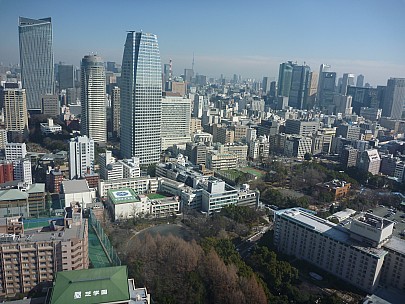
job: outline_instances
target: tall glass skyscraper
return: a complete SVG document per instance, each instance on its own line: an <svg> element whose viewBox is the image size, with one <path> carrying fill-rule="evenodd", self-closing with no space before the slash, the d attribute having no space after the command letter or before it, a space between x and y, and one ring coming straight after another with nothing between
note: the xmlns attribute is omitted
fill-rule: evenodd
<svg viewBox="0 0 405 304"><path fill-rule="evenodd" d="M305 109L307 105L307 101L310 84L310 67L305 65L300 66L296 65L292 69L291 85L289 95L288 105L297 109Z"/></svg>
<svg viewBox="0 0 405 304"><path fill-rule="evenodd" d="M279 72L278 85L278 96L283 96L288 97L290 92L293 68L295 65L293 62L289 61L288 62L280 64Z"/></svg>
<svg viewBox="0 0 405 304"><path fill-rule="evenodd" d="M100 56L94 55L87 55L82 59L81 66L81 104L82 108L81 125L81 131L82 135L86 135L97 143L106 143L107 139L106 112L106 83L104 63Z"/></svg>
<svg viewBox="0 0 405 304"><path fill-rule="evenodd" d="M156 35L142 32L129 32L126 39L123 56L121 76L121 141L121 156L124 158L130 158L134 156L140 158L140 164L149 164L158 162L160 158L161 146L161 126L162 92L161 63L157 37Z"/></svg>
<svg viewBox="0 0 405 304"><path fill-rule="evenodd" d="M34 19L19 17L19 40L20 58L22 85L26 90L27 100L27 107L29 111L42 112L41 100L41 96L47 94L54 94L54 66L52 40L52 27L51 18Z"/></svg>

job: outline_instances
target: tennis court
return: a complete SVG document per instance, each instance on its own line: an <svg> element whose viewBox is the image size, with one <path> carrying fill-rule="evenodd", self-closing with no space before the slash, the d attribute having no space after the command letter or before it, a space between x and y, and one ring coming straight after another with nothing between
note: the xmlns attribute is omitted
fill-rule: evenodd
<svg viewBox="0 0 405 304"><path fill-rule="evenodd" d="M49 218L43 218L25 219L23 220L24 230L28 230L33 229L40 228L44 227L49 226L50 221L55 220L59 220L62 218L51 218L47 217Z"/></svg>
<svg viewBox="0 0 405 304"><path fill-rule="evenodd" d="M93 268L109 267L112 266L94 230L92 226L90 225L89 227L88 236L89 258Z"/></svg>

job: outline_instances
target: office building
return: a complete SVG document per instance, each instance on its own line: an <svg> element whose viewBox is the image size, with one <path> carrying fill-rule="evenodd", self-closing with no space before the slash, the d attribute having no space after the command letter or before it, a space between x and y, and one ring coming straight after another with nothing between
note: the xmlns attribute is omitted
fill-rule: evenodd
<svg viewBox="0 0 405 304"><path fill-rule="evenodd" d="M334 113L340 113L344 116L353 114L352 113L352 96L349 95L349 96L339 94L335 94L333 98L333 103L335 107L335 109Z"/></svg>
<svg viewBox="0 0 405 304"><path fill-rule="evenodd" d="M133 178L140 177L141 175L140 166L140 162L139 158L135 157L131 157L133 158L120 160L118 162L122 164L123 168L123 178Z"/></svg>
<svg viewBox="0 0 405 304"><path fill-rule="evenodd" d="M364 75L360 74L357 77L356 83L356 87L363 87L364 85Z"/></svg>
<svg viewBox="0 0 405 304"><path fill-rule="evenodd" d="M378 174L380 170L381 160L381 159L377 150L375 149L369 149L360 153L359 157L358 158L357 167L361 170L369 172L374 175Z"/></svg>
<svg viewBox="0 0 405 304"><path fill-rule="evenodd" d="M226 152L222 153L218 151L214 150L215 151L209 151L206 156L206 168L214 171L221 170L226 170L235 169L237 168L238 160L238 156L235 154ZM246 156L247 152L245 155L246 160ZM246 149L247 151L247 146Z"/></svg>
<svg viewBox="0 0 405 304"><path fill-rule="evenodd" d="M120 88L116 86L114 86L111 93L111 98L112 118L112 134L114 138L119 138L120 136Z"/></svg>
<svg viewBox="0 0 405 304"><path fill-rule="evenodd" d="M312 138L298 135L289 135L285 137L284 146L284 155L288 157L304 158L305 154L310 153L311 153L312 147Z"/></svg>
<svg viewBox="0 0 405 304"><path fill-rule="evenodd" d="M60 92L69 88L74 88L75 86L75 71L76 73L74 66L72 65L59 64L58 66L58 70L57 75L59 92Z"/></svg>
<svg viewBox="0 0 405 304"><path fill-rule="evenodd" d="M184 69L184 73L183 80L188 83L191 83L194 76L194 70L192 69Z"/></svg>
<svg viewBox="0 0 405 304"><path fill-rule="evenodd" d="M342 83L340 87L339 93L342 95L346 95L347 93L348 86L354 86L354 78L355 78L354 74L346 73L343 74Z"/></svg>
<svg viewBox="0 0 405 304"><path fill-rule="evenodd" d="M20 158L13 161L13 168L14 180L23 182L24 184L28 185L32 184L32 172L31 163L30 159L29 159Z"/></svg>
<svg viewBox="0 0 405 304"><path fill-rule="evenodd" d="M211 177L206 180L202 181L198 186L203 189L202 194L202 203L201 208L202 212L210 214L214 213L219 211L226 206L233 205L237 204L238 198L238 191L221 180L213 177Z"/></svg>
<svg viewBox="0 0 405 304"><path fill-rule="evenodd" d="M165 150L173 145L185 147L185 144L190 141L190 129L191 107L191 99L182 97L178 94L168 92L164 92L162 100L162 111L161 130L162 150Z"/></svg>
<svg viewBox="0 0 405 304"><path fill-rule="evenodd" d="M288 103L289 106L298 109L306 109L307 104L307 100L311 82L310 77L310 67L304 65L300 66L296 65L293 66L289 96Z"/></svg>
<svg viewBox="0 0 405 304"><path fill-rule="evenodd" d="M262 93L263 95L267 95L270 91L270 78L268 77L263 77L262 86Z"/></svg>
<svg viewBox="0 0 405 304"><path fill-rule="evenodd" d="M323 72L319 74L318 89L318 104L320 108L324 109L328 109L329 105L333 105L333 97L335 93L336 79L336 73L334 72Z"/></svg>
<svg viewBox="0 0 405 304"><path fill-rule="evenodd" d="M59 125L54 123L53 119L49 117L47 123L40 123L40 125L41 133L45 135L56 134L61 133L62 131L62 127Z"/></svg>
<svg viewBox="0 0 405 304"><path fill-rule="evenodd" d="M112 189L129 188L133 189L136 193L140 194L149 193L156 193L158 186L158 182L159 184L158 178L144 177L137 177L135 178L124 178L120 180L108 180L110 181L100 180L99 182L98 191L99 197L106 198L108 190Z"/></svg>
<svg viewBox="0 0 405 304"><path fill-rule="evenodd" d="M26 144L24 143L7 143L6 146L5 152L6 160L9 161L13 161L20 158L25 158L27 153Z"/></svg>
<svg viewBox="0 0 405 304"><path fill-rule="evenodd" d="M340 137L350 140L358 140L360 137L360 127L356 125L342 124L336 128L336 137L342 136Z"/></svg>
<svg viewBox="0 0 405 304"><path fill-rule="evenodd" d="M373 88L359 87L349 86L347 89L347 94L345 95L349 95L352 96L352 102L353 112L360 115L360 111L361 107L368 107L372 108L377 109L379 108L380 100L379 93L378 95L379 90L377 88Z"/></svg>
<svg viewBox="0 0 405 304"><path fill-rule="evenodd" d="M28 137L28 114L27 109L26 90L21 88L19 84L10 83L5 83L2 90L2 94L3 98L2 103L4 106L4 110L5 126L7 131L11 134L10 138L21 139Z"/></svg>
<svg viewBox="0 0 405 304"><path fill-rule="evenodd" d="M288 134L297 134L303 136L310 136L318 131L320 125L318 121L304 121L293 119L287 119L285 123L285 133Z"/></svg>
<svg viewBox="0 0 405 304"><path fill-rule="evenodd" d="M62 221L51 221L46 229L23 230L18 234L0 234L0 258L4 266L0 268L0 295L13 295L17 293L27 293L40 283L46 281L52 281L57 271L61 271L77 269L85 269L89 267L88 254L88 227L87 220L82 218L82 214L80 206L71 206L66 208L65 215Z"/></svg>
<svg viewBox="0 0 405 304"><path fill-rule="evenodd" d="M359 150L351 146L345 146L344 148L343 146L340 156L340 163L346 168L354 167L357 165L357 161L359 153Z"/></svg>
<svg viewBox="0 0 405 304"><path fill-rule="evenodd" d="M19 41L20 59L22 86L26 91L27 97L27 107L29 111L40 113L42 108L41 101L41 96L48 94L54 94L55 89L54 80L54 70L52 36L52 27L51 18L34 19L19 17Z"/></svg>
<svg viewBox="0 0 405 304"><path fill-rule="evenodd" d="M249 143L249 159L256 160L264 159L268 158L270 150L270 144L268 139L267 136L258 136L260 137L254 140Z"/></svg>
<svg viewBox="0 0 405 304"><path fill-rule="evenodd" d="M93 173L94 171L95 150L94 149L94 140L90 139L86 136L79 136L69 141L69 179L75 179L84 178L85 173Z"/></svg>
<svg viewBox="0 0 405 304"><path fill-rule="evenodd" d="M161 76L161 66L159 49L156 35L142 32L128 32L124 49L121 78L121 132L120 137L121 147L121 156L124 158L139 157L141 165L145 165L158 162L160 158L161 146L162 83Z"/></svg>
<svg viewBox="0 0 405 304"><path fill-rule="evenodd" d="M47 95L42 96L41 101L42 109L42 113L47 116L55 117L59 115L60 111L59 96L57 95L45 94Z"/></svg>
<svg viewBox="0 0 405 304"><path fill-rule="evenodd" d="M105 144L107 140L106 111L106 88L104 63L100 57L96 55L87 55L82 59L81 66L81 104L82 108L81 123L81 134L85 135L94 140L94 142L101 144Z"/></svg>
<svg viewBox="0 0 405 304"><path fill-rule="evenodd" d="M191 163L195 165L206 164L207 146L203 143L192 143L190 142L186 144L186 151L185 153Z"/></svg>
<svg viewBox="0 0 405 304"><path fill-rule="evenodd" d="M290 93L291 81L292 80L293 68L295 65L293 62L289 61L285 63L281 63L279 68L278 87L278 96L281 96L288 97Z"/></svg>
<svg viewBox="0 0 405 304"><path fill-rule="evenodd" d="M390 78L387 82L387 86L385 92L384 101L382 105L382 115L386 117L390 117L394 119L401 119L404 106L405 102L405 78Z"/></svg>

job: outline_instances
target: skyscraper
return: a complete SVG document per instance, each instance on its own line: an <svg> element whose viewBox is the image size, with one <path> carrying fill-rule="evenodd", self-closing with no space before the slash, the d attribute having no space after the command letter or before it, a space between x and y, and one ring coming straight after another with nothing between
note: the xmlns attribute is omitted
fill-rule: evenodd
<svg viewBox="0 0 405 304"><path fill-rule="evenodd" d="M58 69L58 74L57 72L58 78L58 85L59 91L64 90L62 89L74 88L75 86L75 76L74 78L75 70L73 65L71 65L59 64Z"/></svg>
<svg viewBox="0 0 405 304"><path fill-rule="evenodd" d="M83 178L86 173L93 173L94 171L95 150L94 149L94 140L90 139L86 136L80 136L70 140L69 145L69 173L70 179L78 179Z"/></svg>
<svg viewBox="0 0 405 304"><path fill-rule="evenodd" d="M112 129L113 137L115 138L119 138L120 136L120 89L118 86L114 86L112 90L111 97L112 118Z"/></svg>
<svg viewBox="0 0 405 304"><path fill-rule="evenodd" d="M310 67L305 65L300 66L296 65L292 69L291 85L289 95L288 105L297 109L305 109L310 85Z"/></svg>
<svg viewBox="0 0 405 304"><path fill-rule="evenodd" d="M130 31L127 35L123 56L121 79L121 154L123 158L139 157L141 165L159 162L161 149L161 119L162 97L161 64L159 49L156 35L147 33Z"/></svg>
<svg viewBox="0 0 405 304"><path fill-rule="evenodd" d="M41 96L47 94L54 94L54 65L53 58L52 35L52 27L51 18L34 19L19 17L19 40L20 58L22 85L26 90L27 98L27 109L36 112L41 112Z"/></svg>
<svg viewBox="0 0 405 304"><path fill-rule="evenodd" d="M3 99L2 103L4 106L4 113L6 130L9 132L11 139L16 140L20 139L21 140L28 135L28 115L26 101L26 90L21 88L19 84L15 83L5 83L2 92Z"/></svg>
<svg viewBox="0 0 405 304"><path fill-rule="evenodd" d="M285 63L281 63L279 68L278 89L278 96L283 96L288 97L290 92L291 83L293 67L295 65L293 62L289 61Z"/></svg>
<svg viewBox="0 0 405 304"><path fill-rule="evenodd" d="M342 83L340 87L340 94L345 95L346 95L347 91L347 87L350 86L354 86L354 74L346 73L343 74Z"/></svg>
<svg viewBox="0 0 405 304"><path fill-rule="evenodd" d="M268 92L269 94L270 88L270 82L271 84L269 77L263 77L262 86L262 91L263 95L267 95Z"/></svg>
<svg viewBox="0 0 405 304"><path fill-rule="evenodd" d="M106 93L105 72L104 63L100 57L96 55L87 55L82 59L81 66L81 103L82 107L81 126L81 131L82 135L86 135L97 143L105 143L107 140L106 113Z"/></svg>
<svg viewBox="0 0 405 304"><path fill-rule="evenodd" d="M319 75L318 88L318 103L321 109L322 108L326 108L331 105L333 105L333 96L335 95L336 77L336 72L323 72Z"/></svg>
<svg viewBox="0 0 405 304"><path fill-rule="evenodd" d="M181 146L182 144L185 148L185 144L190 141L190 130L191 108L191 99L184 97L174 93L166 92L162 99L162 126L161 130L162 144L162 149L166 149L174 145Z"/></svg>
<svg viewBox="0 0 405 304"><path fill-rule="evenodd" d="M400 119L404 110L405 100L405 78L390 78L387 82L387 86L386 88L382 110L382 115L386 117L390 117L396 119Z"/></svg>
<svg viewBox="0 0 405 304"><path fill-rule="evenodd" d="M360 74L357 76L356 87L363 87L364 85L364 75Z"/></svg>

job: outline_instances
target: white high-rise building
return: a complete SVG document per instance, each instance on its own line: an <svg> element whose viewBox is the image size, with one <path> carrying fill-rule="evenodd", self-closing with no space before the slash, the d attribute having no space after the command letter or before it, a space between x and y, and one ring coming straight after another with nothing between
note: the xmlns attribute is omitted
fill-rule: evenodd
<svg viewBox="0 0 405 304"><path fill-rule="evenodd" d="M70 179L76 179L84 177L84 173L94 173L94 161L95 157L94 144L94 140L90 139L86 136L80 136L70 140L69 146L69 171Z"/></svg>
<svg viewBox="0 0 405 304"><path fill-rule="evenodd" d="M161 149L162 94L161 62L157 38L154 34L130 31L127 35L123 56L121 78L121 105L120 109L121 115L120 119L121 125L120 141L121 155L124 158L139 157L141 165L145 165L159 162Z"/></svg>
<svg viewBox="0 0 405 304"><path fill-rule="evenodd" d="M81 125L81 133L93 139L97 143L105 143L107 139L106 112L106 89L105 70L104 63L100 57L96 55L87 55L82 59L81 68L81 104L82 108Z"/></svg>
<svg viewBox="0 0 405 304"><path fill-rule="evenodd" d="M13 161L13 170L14 180L23 182L24 184L28 184L28 185L32 184L32 174L31 161L28 159L20 158Z"/></svg>
<svg viewBox="0 0 405 304"><path fill-rule="evenodd" d="M182 97L178 94L170 94L170 92L166 92L162 99L162 127L161 131L162 143L162 151L174 145L185 147L185 144L190 141L190 130L191 108L191 99Z"/></svg>
<svg viewBox="0 0 405 304"><path fill-rule="evenodd" d="M24 143L6 143L6 147L5 152L6 160L11 161L13 161L20 158L25 158L27 153L26 144Z"/></svg>

